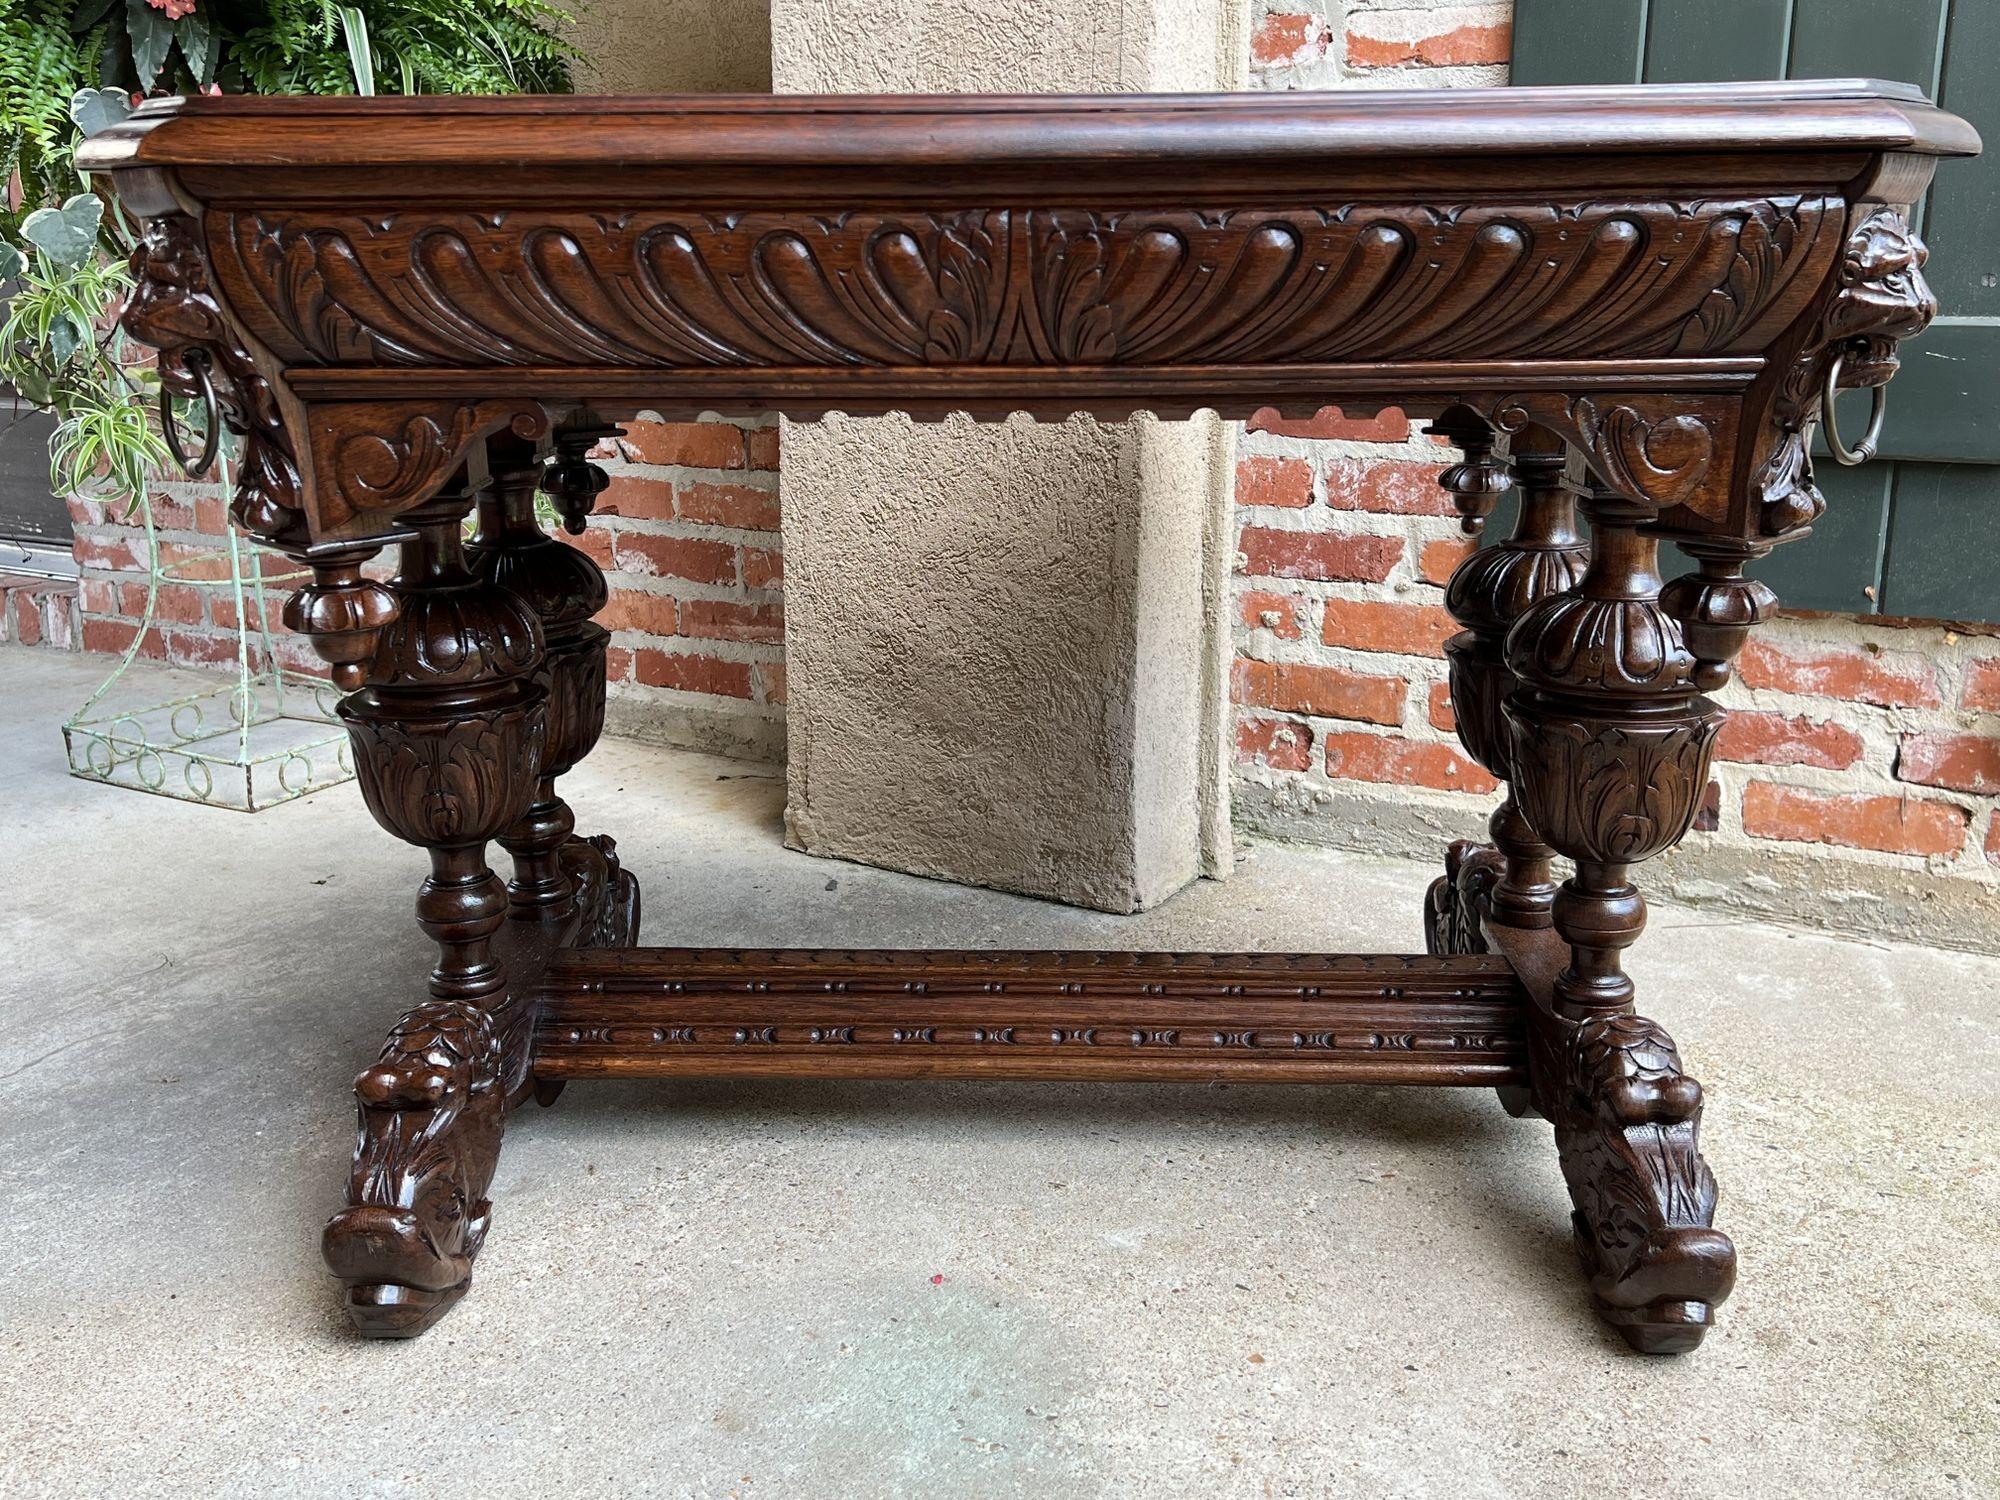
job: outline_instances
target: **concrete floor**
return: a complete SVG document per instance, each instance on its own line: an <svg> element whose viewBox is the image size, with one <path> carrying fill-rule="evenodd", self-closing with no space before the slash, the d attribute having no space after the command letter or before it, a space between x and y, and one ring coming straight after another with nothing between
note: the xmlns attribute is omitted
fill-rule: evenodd
<svg viewBox="0 0 2000 1500"><path fill-rule="evenodd" d="M1566 1205L1546 1125L1506 1118L1488 1093L1188 1086L583 1084L511 1128L474 1293L416 1344L368 1345L347 1334L315 1241L342 1188L352 1123L347 1088L429 961L407 912L422 859L375 829L350 786L248 819L66 779L57 728L100 664L0 647L0 791L10 883L0 1004L0 1492L8 1496L622 1494L713 1496L1452 1496L1932 1497L2000 1494L2000 1123L1995 1084L1998 960L1820 937L1660 908L1631 967L1710 1091L1706 1135L1743 1274L1706 1346L1678 1361L1633 1357L1592 1319L1566 1239ZM1203 884L1144 917L1117 919L806 858L779 846L780 781L769 771L614 741L566 784L587 829L611 828L644 884L651 940L723 944L1417 948L1424 867L1259 845L1228 884Z"/></svg>

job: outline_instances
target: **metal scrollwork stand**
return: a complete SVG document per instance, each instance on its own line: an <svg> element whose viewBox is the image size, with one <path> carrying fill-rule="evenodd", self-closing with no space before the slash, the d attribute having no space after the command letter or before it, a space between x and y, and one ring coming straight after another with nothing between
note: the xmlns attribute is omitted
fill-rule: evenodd
<svg viewBox="0 0 2000 1500"><path fill-rule="evenodd" d="M163 560L150 497L141 495L138 510L146 538L146 599L139 626L112 672L63 726L71 775L216 807L255 812L353 778L350 743L332 712L339 693L325 680L283 667L274 648L265 586L304 581L304 570L265 572L265 560L278 555L252 542L230 521L224 547L171 561ZM234 682L126 708L115 691L152 633L161 628L157 604L162 583L228 593L233 605L237 645ZM220 452L223 428L204 350L189 350L183 364L201 391L203 430L199 454L189 457L171 395L163 388L159 416L167 447L186 476L195 480L215 469L225 489L233 483L229 458ZM227 561L227 576L205 577L209 564Z"/></svg>

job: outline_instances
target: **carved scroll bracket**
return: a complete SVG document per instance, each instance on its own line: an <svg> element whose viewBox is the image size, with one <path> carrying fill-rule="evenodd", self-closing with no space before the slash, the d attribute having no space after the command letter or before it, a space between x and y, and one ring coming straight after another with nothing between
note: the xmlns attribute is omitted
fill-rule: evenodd
<svg viewBox="0 0 2000 1500"><path fill-rule="evenodd" d="M517 398L470 400L314 403L305 409L314 479L311 520L314 535L328 540L381 528L389 518L423 503L443 486L476 443L505 429L526 442L539 443L549 430L549 416L539 402Z"/></svg>
<svg viewBox="0 0 2000 1500"><path fill-rule="evenodd" d="M1723 523L1729 514L1729 461L1738 428L1739 398L1699 393L1652 393L1569 395L1557 391L1504 395L1481 404L1498 430L1514 435L1537 423L1575 445L1598 478L1618 494L1655 510L1682 509L1710 523Z"/></svg>

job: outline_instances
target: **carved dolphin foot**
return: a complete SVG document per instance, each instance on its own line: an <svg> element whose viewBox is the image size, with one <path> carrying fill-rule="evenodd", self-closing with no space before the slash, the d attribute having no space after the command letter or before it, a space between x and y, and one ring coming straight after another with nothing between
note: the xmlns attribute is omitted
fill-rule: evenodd
<svg viewBox="0 0 2000 1500"><path fill-rule="evenodd" d="M1682 1072L1675 1044L1662 1028L1644 1017L1615 1012L1574 1025L1554 1022L1568 1031L1551 1109L1563 1172L1573 1201L1575 1238L1599 1311L1637 1351L1674 1354L1696 1348L1734 1282L1737 1258L1728 1237L1711 1228L1718 1186L1697 1145L1702 1088Z"/></svg>
<svg viewBox="0 0 2000 1500"><path fill-rule="evenodd" d="M506 1107L503 1049L491 1014L475 1002L431 1001L408 1013L391 1033L380 1060L356 1078L359 1129L348 1207L333 1217L323 1233L322 1247L327 1266L347 1285L346 1304L357 1329L367 1337L410 1338L439 1319L469 1286L472 1262L485 1236L491 1206L486 1194L497 1159Z"/></svg>
<svg viewBox="0 0 2000 1500"><path fill-rule="evenodd" d="M1459 839L1451 844L1446 854L1446 872L1432 883L1427 892L1424 920L1427 952L1438 957L1479 954L1491 951L1481 927L1481 901L1500 878L1505 862L1494 845Z"/></svg>

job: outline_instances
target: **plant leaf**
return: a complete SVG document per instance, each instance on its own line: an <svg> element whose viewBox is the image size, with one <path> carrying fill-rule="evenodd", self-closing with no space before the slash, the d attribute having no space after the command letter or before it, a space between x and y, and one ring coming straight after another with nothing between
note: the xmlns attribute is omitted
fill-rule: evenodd
<svg viewBox="0 0 2000 1500"><path fill-rule="evenodd" d="M115 0L82 0L72 15L70 24L73 35L81 35L87 32L106 16Z"/></svg>
<svg viewBox="0 0 2000 1500"><path fill-rule="evenodd" d="M125 90L111 88L79 90L70 100L69 115L84 137L91 137L121 122L131 114L133 107Z"/></svg>
<svg viewBox="0 0 2000 1500"><path fill-rule="evenodd" d="M218 51L215 34L211 24L205 15L198 14L183 18L175 34L183 56L197 83L205 87L211 81Z"/></svg>
<svg viewBox="0 0 2000 1500"><path fill-rule="evenodd" d="M93 193L75 195L59 208L43 208L28 216L21 224L21 235L63 270L71 270L85 263L95 250L103 208L102 202Z"/></svg>
<svg viewBox="0 0 2000 1500"><path fill-rule="evenodd" d="M40 407L47 407L52 404L54 392L51 384L39 370L31 366L23 365L10 372L10 378L16 389L30 404Z"/></svg>
<svg viewBox="0 0 2000 1500"><path fill-rule="evenodd" d="M174 38L174 25L163 12L155 9L144 0L126 0L126 23L131 42L133 62L140 91L147 91L152 88L171 51Z"/></svg>
<svg viewBox="0 0 2000 1500"><path fill-rule="evenodd" d="M373 96L376 92L373 58L367 22L359 6L343 5L337 8L356 84L356 94L363 96Z"/></svg>
<svg viewBox="0 0 2000 1500"><path fill-rule="evenodd" d="M55 319L49 328L47 341L52 362L59 368L67 364L88 337L88 329L81 329L74 318L66 316Z"/></svg>
<svg viewBox="0 0 2000 1500"><path fill-rule="evenodd" d="M0 241L0 283L11 281L20 276L26 267L26 259L17 247L7 241Z"/></svg>
<svg viewBox="0 0 2000 1500"><path fill-rule="evenodd" d="M119 86L124 76L123 59L130 49L123 10L113 10L102 23L101 41L99 45L99 83L106 88Z"/></svg>

